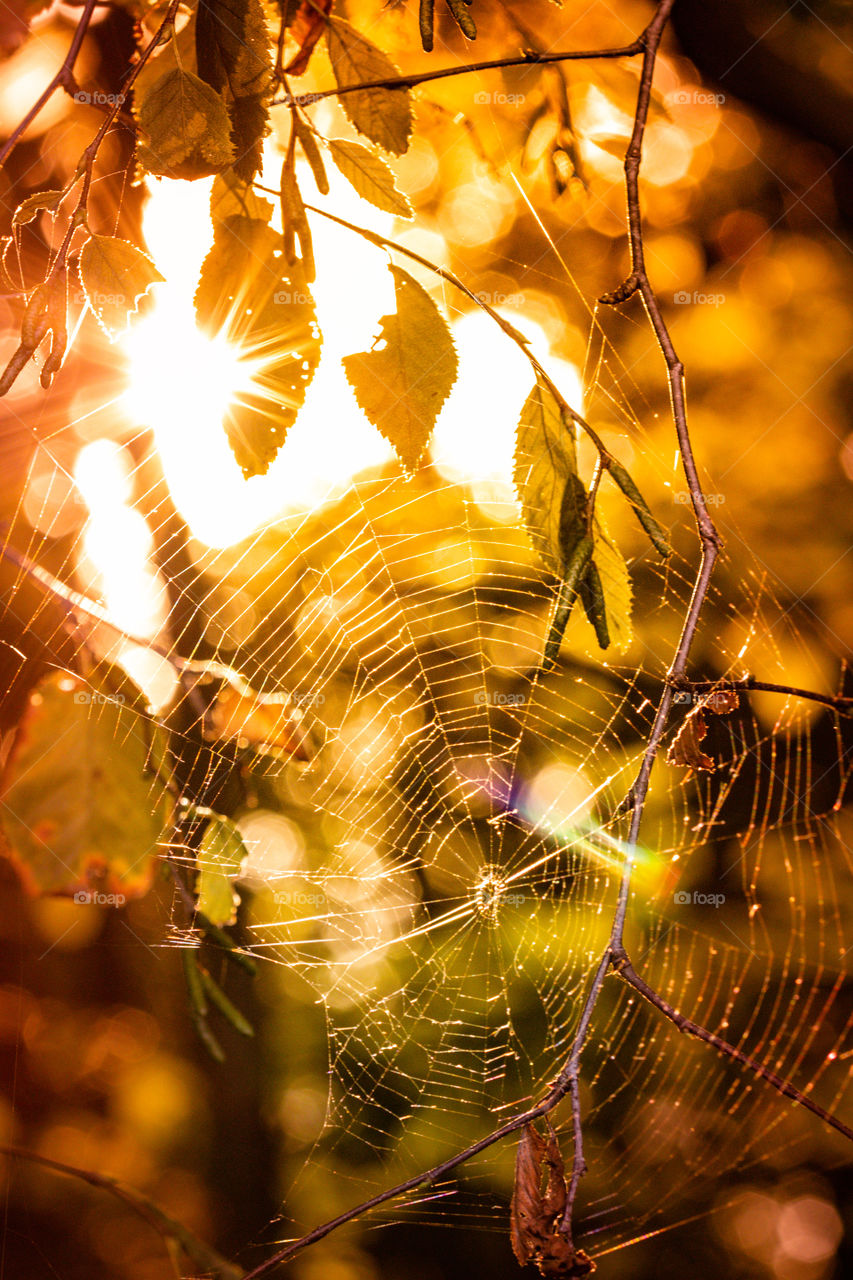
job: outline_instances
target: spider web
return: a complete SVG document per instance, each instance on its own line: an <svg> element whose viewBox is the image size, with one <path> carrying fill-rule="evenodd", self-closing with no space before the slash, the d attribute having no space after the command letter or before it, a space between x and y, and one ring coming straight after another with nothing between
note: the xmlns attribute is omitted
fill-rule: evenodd
<svg viewBox="0 0 853 1280"><path fill-rule="evenodd" d="M243 890L251 948L267 965L294 1016L325 1021L330 1092L285 1205L287 1216L313 1226L315 1198L334 1185L347 1204L440 1161L543 1096L565 1062L594 966L607 940L626 853L620 804L636 774L692 584L692 561L676 556L664 570L652 561L612 493L600 500L618 542L630 552L636 638L627 654L604 662L584 617L571 620L558 670L546 676L539 663L553 600L509 494L490 495L432 463L407 479L390 463L355 478L345 491L221 551L192 546L208 595L185 594L220 655L254 690L286 692L310 744L306 762L267 755L251 761L237 815L249 854ZM743 693L736 712L708 718L713 772L696 775L658 760L644 818L625 938L636 969L676 1008L833 1110L844 1110L853 1062L843 914L849 876L849 740L843 720L799 700ZM581 1092L588 1172L582 1184L578 1241L594 1257L706 1208L719 1177L774 1159L840 1158L844 1150L815 1120L704 1046L686 1039L615 976L607 978L583 1052ZM797 621L774 597L760 564L739 548L737 574L712 591L694 668L703 678L786 680L788 665L775 641L808 647ZM514 1151L504 1142L467 1164L450 1182L381 1211L380 1215L505 1228ZM595 317L591 325L586 398L606 405L659 476L673 476L671 441L640 424L648 409L627 371L618 367ZM10 542L35 556L40 542L24 507L11 524ZM148 439L135 442L138 507L146 509L151 458ZM234 770L232 743L206 744L207 770ZM79 587L80 548L73 541L57 576ZM563 1108L553 1116L566 1153L572 1141ZM168 643L186 658L192 647L174 631ZM88 633L80 647L113 644ZM174 940L188 940L176 917Z"/></svg>

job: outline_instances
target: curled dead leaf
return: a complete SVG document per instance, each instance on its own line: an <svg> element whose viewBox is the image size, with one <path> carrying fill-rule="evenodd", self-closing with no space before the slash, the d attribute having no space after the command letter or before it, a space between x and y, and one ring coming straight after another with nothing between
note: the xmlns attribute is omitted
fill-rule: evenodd
<svg viewBox="0 0 853 1280"><path fill-rule="evenodd" d="M550 1128L547 1140L532 1125L528 1125L522 1130L517 1152L514 1187L510 1213L511 1241L514 1255L522 1267L532 1262L544 1277L579 1277L591 1274L595 1269L595 1263L581 1250L576 1250L567 1231L562 1229L568 1193L562 1157L556 1136Z"/></svg>

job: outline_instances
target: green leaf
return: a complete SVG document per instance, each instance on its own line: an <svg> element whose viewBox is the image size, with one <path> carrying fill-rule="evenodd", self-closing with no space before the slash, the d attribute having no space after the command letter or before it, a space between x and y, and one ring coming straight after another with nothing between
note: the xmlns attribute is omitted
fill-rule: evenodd
<svg viewBox="0 0 853 1280"><path fill-rule="evenodd" d="M138 120L143 139L138 152L140 165L150 174L190 180L218 173L230 165L235 157L231 141L229 116L222 98L201 78L180 69L172 69L155 81L138 104Z"/></svg>
<svg viewBox="0 0 853 1280"><path fill-rule="evenodd" d="M248 853L236 824L224 817L215 814L207 823L197 855L198 877L196 885L199 909L211 923L220 926L234 924L239 900L232 883L239 875Z"/></svg>
<svg viewBox="0 0 853 1280"><path fill-rule="evenodd" d="M627 470L615 459L610 462L609 471L611 476L628 500L639 522L648 535L655 548L663 558L668 558L673 552L664 530L652 513L647 503Z"/></svg>
<svg viewBox="0 0 853 1280"><path fill-rule="evenodd" d="M589 569L593 550L593 539L586 535L577 542L566 568L566 572L559 591L554 614L546 641L544 656L544 665L547 670L552 669L557 660L563 636L576 598L581 585Z"/></svg>
<svg viewBox="0 0 853 1280"><path fill-rule="evenodd" d="M343 367L360 406L371 422L392 445L405 466L413 470L422 458L439 412L456 379L458 368L456 351L447 325L428 293L400 267L390 266L395 283L396 313L381 318L378 340L383 346L344 358Z"/></svg>
<svg viewBox="0 0 853 1280"><path fill-rule="evenodd" d="M166 817L165 795L157 793L146 771L147 750L146 722L111 682L88 681L60 672L43 680L33 693L16 735L3 780L2 821L12 857L28 887L42 893L81 894L81 901L98 901L100 897L115 905L144 893L149 885Z"/></svg>
<svg viewBox="0 0 853 1280"><path fill-rule="evenodd" d="M339 99L340 105L358 132L393 154L402 155L408 148L413 122L410 90L403 88L393 89L377 87L344 94ZM341 19L328 24L327 41L334 77L339 88L400 77L399 70L386 54Z"/></svg>
<svg viewBox="0 0 853 1280"><path fill-rule="evenodd" d="M268 99L272 82L272 66L269 42L261 0L199 0L196 23L196 50L198 75L214 89L225 94L231 121L231 135L235 157L233 165L240 177L250 182L261 166L263 141L269 129Z"/></svg>
<svg viewBox="0 0 853 1280"><path fill-rule="evenodd" d="M359 143L335 139L328 142L333 161L337 167L359 195L380 209L400 217L410 218L413 212L408 198L396 187L394 175L384 160Z"/></svg>
<svg viewBox="0 0 853 1280"><path fill-rule="evenodd" d="M27 197L20 203L13 213L12 222L13 226L26 224L32 221L41 211L46 210L55 213L62 201L66 193L64 191L51 189L38 192Z"/></svg>
<svg viewBox="0 0 853 1280"><path fill-rule="evenodd" d="M203 264L195 299L197 317L201 327L210 334L224 333L233 347L252 362L261 362L251 388L227 409L224 424L232 451L246 476L265 473L277 454L300 408L320 357L320 335L312 299L298 263L289 267L283 255L281 238L264 220L239 216L226 218L217 224L215 241Z"/></svg>
<svg viewBox="0 0 853 1280"><path fill-rule="evenodd" d="M545 568L556 576L562 576L564 561L560 531L562 506L569 479L578 475L575 427L565 422L558 401L545 383L539 378L523 407L517 431L514 464L514 482L525 526L535 549Z"/></svg>
<svg viewBox="0 0 853 1280"><path fill-rule="evenodd" d="M254 1029L245 1017L204 969L200 968L199 972L204 991L215 1006L239 1033L247 1037L254 1037Z"/></svg>
<svg viewBox="0 0 853 1280"><path fill-rule="evenodd" d="M619 651L626 649L634 636L631 619L632 605L632 593L629 571L623 556L609 536L600 517L596 515L593 522L594 547L593 563L600 578L605 610L606 627L610 640ZM596 608L595 601L591 598L588 613ZM581 597L586 608L587 603L582 590ZM599 641L603 649L608 646L602 643L600 634Z"/></svg>
<svg viewBox="0 0 853 1280"><path fill-rule="evenodd" d="M78 262L78 271L87 302L104 331L112 341L126 330L130 315L136 312L138 299L155 283L162 282L164 278L146 254L125 240L115 237L95 235L90 237L82 247Z"/></svg>

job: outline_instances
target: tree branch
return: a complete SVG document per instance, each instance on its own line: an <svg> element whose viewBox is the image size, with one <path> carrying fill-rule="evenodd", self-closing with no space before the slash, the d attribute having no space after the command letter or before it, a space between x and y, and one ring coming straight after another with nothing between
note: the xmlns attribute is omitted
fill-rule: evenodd
<svg viewBox="0 0 853 1280"><path fill-rule="evenodd" d="M523 54L451 67L436 69L405 75L355 83L330 89L296 95L289 94L273 101L270 105L307 106L330 97L336 97L355 92L376 89L409 89L425 83L455 76L496 69L522 66L533 67L572 61L610 59L636 56L644 50L641 36L629 45L600 50L538 52L534 50L526 50Z"/></svg>
<svg viewBox="0 0 853 1280"><path fill-rule="evenodd" d="M39 97L14 130L0 150L0 168L3 165L30 125L36 118L57 89L61 87L68 93L73 94L77 87L73 75L73 68L89 26L98 0L86 0L68 51L58 71Z"/></svg>

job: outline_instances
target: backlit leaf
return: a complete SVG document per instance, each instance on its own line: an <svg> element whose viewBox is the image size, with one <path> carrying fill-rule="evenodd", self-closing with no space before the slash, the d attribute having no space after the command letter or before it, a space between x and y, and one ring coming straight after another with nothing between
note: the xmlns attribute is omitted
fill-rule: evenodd
<svg viewBox="0 0 853 1280"><path fill-rule="evenodd" d="M394 89L376 87L342 95L339 100L341 107L359 132L391 153L399 155L407 151L413 123L410 91L405 88ZM327 40L329 53L336 82L339 88L399 77L399 70L386 54L342 20L336 20L328 25Z"/></svg>
<svg viewBox="0 0 853 1280"><path fill-rule="evenodd" d="M458 367L456 351L447 325L429 294L409 275L399 267L390 266L395 283L396 313L382 317L377 343L372 350L347 356L342 363L359 404L369 419L392 445L405 466L413 470L422 458L439 412L456 379Z"/></svg>
<svg viewBox="0 0 853 1280"><path fill-rule="evenodd" d="M325 16L330 14L332 7L332 0L302 0L288 22L289 36L296 48L284 69L287 74L297 76L304 74L314 48L326 26Z"/></svg>
<svg viewBox="0 0 853 1280"><path fill-rule="evenodd" d="M201 840L197 856L198 877L196 885L198 909L215 925L224 926L234 923L239 900L232 883L239 875L248 853L237 826L225 817L214 815L208 822Z"/></svg>
<svg viewBox="0 0 853 1280"><path fill-rule="evenodd" d="M272 67L269 42L261 0L199 0L196 23L196 50L198 75L214 89L224 94L229 110L234 157L233 166L241 177L250 182L261 166L263 140L268 131L268 97L271 87Z"/></svg>
<svg viewBox="0 0 853 1280"><path fill-rule="evenodd" d="M115 682L89 681L62 673L49 676L36 687L17 732L3 780L2 824L14 860L26 885L38 893L80 894L83 901L98 901L97 895L130 898L144 893L149 885L159 840L164 829L165 809L145 768L148 751L144 722L127 693L116 692Z"/></svg>
<svg viewBox="0 0 853 1280"><path fill-rule="evenodd" d="M224 426L233 452L245 475L263 474L277 454L303 402L320 355L320 338L313 302L298 263L291 266L285 260L280 236L261 218L228 217L217 224L215 241L203 264L195 301L199 325L210 334L225 333L231 345L258 365L251 389L242 393L226 412Z"/></svg>
<svg viewBox="0 0 853 1280"><path fill-rule="evenodd" d="M78 267L81 283L89 306L102 327L110 338L114 339L126 330L129 316L137 310L137 302L153 283L162 282L164 278L150 259L143 252L127 241L115 237L97 235L89 237L79 255Z"/></svg>
<svg viewBox="0 0 853 1280"><path fill-rule="evenodd" d="M55 213L64 197L65 192L61 190L45 190L32 194L24 199L15 210L12 219L13 226L29 223L44 209Z"/></svg>
<svg viewBox="0 0 853 1280"><path fill-rule="evenodd" d="M231 141L229 116L222 98L201 78L180 69L172 69L154 82L138 104L138 118L142 139L138 153L139 163L150 174L178 178L193 179L218 173L232 163L234 151Z"/></svg>
<svg viewBox="0 0 853 1280"><path fill-rule="evenodd" d="M560 532L562 505L570 477L577 477L577 455L574 425L564 421L559 403L545 383L538 379L523 407L517 430L514 463L514 482L526 529L545 568L554 575L561 576L564 564Z"/></svg>
<svg viewBox="0 0 853 1280"><path fill-rule="evenodd" d="M360 144L344 140L329 140L329 146L332 157L337 167L359 195L380 209L400 217L412 217L412 208L406 195L397 189L393 173L384 160Z"/></svg>

